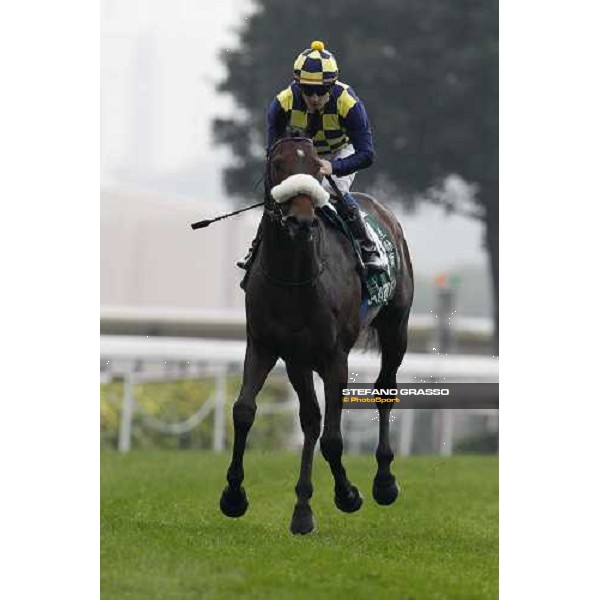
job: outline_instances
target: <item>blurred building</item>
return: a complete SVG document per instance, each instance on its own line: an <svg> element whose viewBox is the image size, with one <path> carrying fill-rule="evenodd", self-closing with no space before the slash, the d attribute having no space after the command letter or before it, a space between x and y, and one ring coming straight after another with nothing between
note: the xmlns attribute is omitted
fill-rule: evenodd
<svg viewBox="0 0 600 600"><path fill-rule="evenodd" d="M186 308L199 309L242 310L244 305L244 297L239 285L243 272L234 264L245 253L258 225L260 211L250 214L246 213L217 223L205 229L194 231L189 227L192 222L221 214L227 210L223 205L121 188L101 190L101 306Z"/></svg>

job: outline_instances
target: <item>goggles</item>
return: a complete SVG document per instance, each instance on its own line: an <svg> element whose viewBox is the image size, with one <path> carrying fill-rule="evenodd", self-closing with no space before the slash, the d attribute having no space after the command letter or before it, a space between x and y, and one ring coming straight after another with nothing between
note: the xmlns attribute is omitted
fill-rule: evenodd
<svg viewBox="0 0 600 600"><path fill-rule="evenodd" d="M316 95L321 97L325 95L330 92L332 85L318 85L304 84L300 84L301 91L307 96L310 97L316 94Z"/></svg>

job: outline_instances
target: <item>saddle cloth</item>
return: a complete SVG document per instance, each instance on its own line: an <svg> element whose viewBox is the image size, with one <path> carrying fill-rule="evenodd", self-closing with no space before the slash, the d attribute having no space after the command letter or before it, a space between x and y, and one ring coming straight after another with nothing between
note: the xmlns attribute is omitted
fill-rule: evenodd
<svg viewBox="0 0 600 600"><path fill-rule="evenodd" d="M374 273L363 279L362 292L362 300L360 310L361 322L364 318L369 308L385 305L390 300L394 293L396 285L396 279L399 268L399 260L396 247L390 235L375 217L361 210L361 214L382 259L385 263L386 267L385 271ZM360 259L360 251L348 228L333 207L328 204L318 209L319 213L324 217L324 221L342 231L351 241L356 253Z"/></svg>

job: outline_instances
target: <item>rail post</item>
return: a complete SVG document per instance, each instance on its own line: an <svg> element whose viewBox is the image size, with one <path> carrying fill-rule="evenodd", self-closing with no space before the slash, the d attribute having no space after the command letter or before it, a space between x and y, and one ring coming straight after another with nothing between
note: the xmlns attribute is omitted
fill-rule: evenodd
<svg viewBox="0 0 600 600"><path fill-rule="evenodd" d="M401 409L400 436L400 456L409 456L411 453L413 434L414 416L414 409Z"/></svg>
<svg viewBox="0 0 600 600"><path fill-rule="evenodd" d="M215 378L214 407L213 445L213 451L220 452L224 451L225 439L225 424L224 413L226 401L227 367L223 366L218 368Z"/></svg>
<svg viewBox="0 0 600 600"><path fill-rule="evenodd" d="M134 369L132 364L128 364L124 374L123 383L123 397L120 422L119 426L118 449L119 453L126 453L130 451L131 443L133 417L135 408L134 389Z"/></svg>

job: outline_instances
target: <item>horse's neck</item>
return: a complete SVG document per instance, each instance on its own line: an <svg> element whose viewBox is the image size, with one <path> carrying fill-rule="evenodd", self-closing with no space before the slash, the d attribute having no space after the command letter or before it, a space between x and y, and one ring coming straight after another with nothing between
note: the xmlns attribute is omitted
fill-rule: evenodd
<svg viewBox="0 0 600 600"><path fill-rule="evenodd" d="M277 282L293 284L300 284L311 281L318 276L322 268L322 263L319 255L318 244L321 232L319 227L314 231L311 241L299 239L293 240L277 225L266 218L263 223L263 247L261 253L261 262L268 277Z"/></svg>

